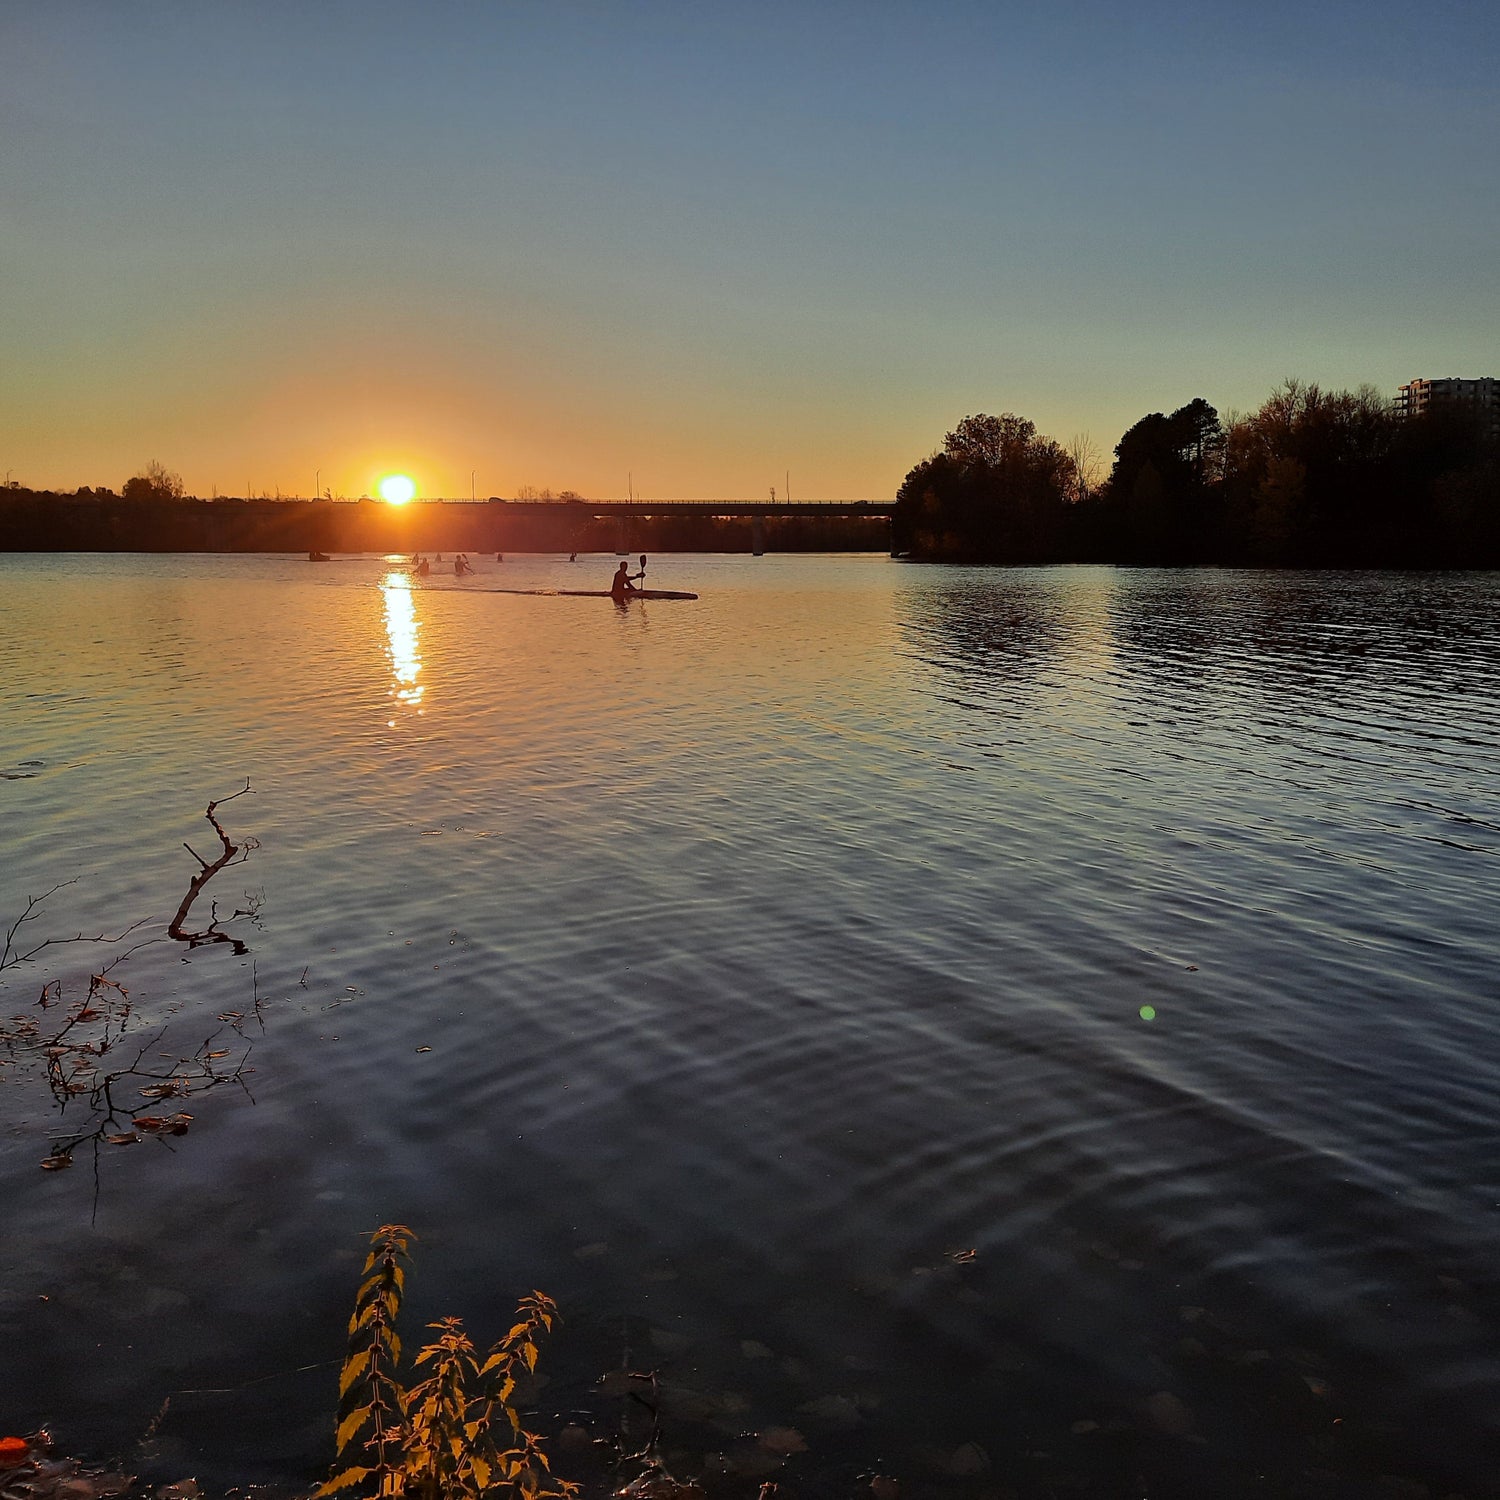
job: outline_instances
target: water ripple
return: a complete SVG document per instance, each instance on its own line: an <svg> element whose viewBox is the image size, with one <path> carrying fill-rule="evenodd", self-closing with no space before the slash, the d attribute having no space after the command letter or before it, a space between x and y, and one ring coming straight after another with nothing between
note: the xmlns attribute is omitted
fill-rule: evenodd
<svg viewBox="0 0 1500 1500"><path fill-rule="evenodd" d="M337 1347L348 1247L374 1222L401 1217L429 1236L440 1311L536 1282L570 1294L585 1325L636 1308L692 1326L705 1380L733 1383L739 1336L773 1341L825 1396L858 1360L885 1401L907 1401L940 1442L1008 1445L985 1425L1002 1409L1059 1452L1080 1409L1133 1411L1167 1383L1208 1415L1207 1493L1239 1462L1229 1435L1276 1419L1241 1407L1235 1359L1309 1347L1416 1466L1467 1483L1495 1438L1500 1386L1493 1251L1500 1058L1492 1024L1500 747L1500 581L1484 576L906 568L883 559L672 558L652 563L652 581L701 593L692 606L523 597L493 590L575 583L586 564L522 558L416 588L376 557L316 570L285 559L56 559L5 568L0 645L6 853L0 911L72 873L66 926L171 910L202 803L251 775L256 795L234 806L263 847L244 877L265 894L252 981L276 1000L256 1049L255 1106L216 1103L169 1166L138 1159L104 1175L99 1241L79 1240L87 1198L33 1170L48 1123L6 1089L0 1164L21 1274L0 1302L7 1387L33 1392L23 1422L71 1401L135 1434L160 1398L122 1409L92 1350L123 1351L144 1394L198 1378L212 1358L305 1364ZM252 977L214 957L138 963L143 1005L220 1007ZM313 1439L264 1419L204 1411L190 1441L306 1467ZM145 1273L198 1354L122 1312L121 1289ZM1182 1361L1182 1306L1206 1307L1228 1364ZM76 1274L73 1333L40 1335L36 1296ZM173 1243L141 1272L165 1225ZM299 1314L267 1326L268 1302Z"/></svg>

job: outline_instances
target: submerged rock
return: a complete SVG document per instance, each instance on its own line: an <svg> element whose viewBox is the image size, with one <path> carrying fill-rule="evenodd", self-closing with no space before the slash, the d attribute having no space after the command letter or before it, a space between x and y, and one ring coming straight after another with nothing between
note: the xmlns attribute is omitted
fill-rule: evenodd
<svg viewBox="0 0 1500 1500"><path fill-rule="evenodd" d="M1189 1408L1173 1393L1163 1390L1153 1394L1146 1402L1146 1411L1153 1425L1160 1431L1171 1436L1186 1436L1193 1428L1193 1419Z"/></svg>

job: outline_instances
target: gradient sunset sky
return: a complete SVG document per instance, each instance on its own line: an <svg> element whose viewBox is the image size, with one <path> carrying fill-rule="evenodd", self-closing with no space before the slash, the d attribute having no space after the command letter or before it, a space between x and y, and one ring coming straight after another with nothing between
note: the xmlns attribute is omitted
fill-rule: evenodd
<svg viewBox="0 0 1500 1500"><path fill-rule="evenodd" d="M654 497L761 497L790 470L793 498L884 498L965 413L1016 410L1062 441L1086 430L1105 455L1138 416L1203 395L1222 410L1256 406L1282 377L1390 388L1417 375L1500 375L1500 5L1485 3L1046 4L864 3L258 3L0 0L0 468L27 486L119 485L152 458L182 473L190 492L311 494L314 481L354 497L395 468L435 495L513 494L522 484Z"/></svg>

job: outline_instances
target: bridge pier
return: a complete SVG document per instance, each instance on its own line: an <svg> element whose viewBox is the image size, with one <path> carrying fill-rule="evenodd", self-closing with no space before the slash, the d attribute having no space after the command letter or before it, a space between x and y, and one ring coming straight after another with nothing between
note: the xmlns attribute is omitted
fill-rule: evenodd
<svg viewBox="0 0 1500 1500"><path fill-rule="evenodd" d="M757 514L752 519L752 553L755 557L764 555L765 549L765 525L763 515Z"/></svg>

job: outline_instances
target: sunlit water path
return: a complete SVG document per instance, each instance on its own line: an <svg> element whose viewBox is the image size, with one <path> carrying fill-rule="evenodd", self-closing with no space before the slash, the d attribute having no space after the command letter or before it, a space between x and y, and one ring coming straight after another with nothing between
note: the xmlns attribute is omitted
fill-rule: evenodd
<svg viewBox="0 0 1500 1500"><path fill-rule="evenodd" d="M66 1171L38 1172L60 1124L24 1067L0 1068L0 1417L15 1429L45 1419L100 1450L132 1443L170 1393L159 1462L200 1476L303 1479L326 1460L331 1371L298 1369L339 1356L362 1232L396 1218L421 1235L411 1320L460 1311L479 1334L504 1329L509 1298L536 1284L560 1299L566 1320L539 1409L613 1421L591 1381L623 1356L685 1390L664 1426L677 1458L755 1490L744 1432L795 1425L809 1444L780 1475L798 1493L844 1493L860 1469L899 1471L911 1494L1119 1493L1145 1473L1155 1495L1270 1493L1257 1475L1325 1475L1308 1493L1364 1495L1380 1473L1482 1490L1500 1431L1500 1054L1495 926L1500 825L1500 578L915 568L876 558L657 558L651 583L699 591L698 604L517 597L499 587L604 585L612 559L486 561L475 578L414 581L377 559L0 558L0 916L69 877L37 928L94 933L175 909L202 849L204 804L252 780L222 816L261 848L219 879L250 953L153 945L120 968L143 1022L203 1033L260 998L250 1086L195 1099L186 1137L106 1150ZM66 948L0 982L5 1015L90 963Z"/></svg>

